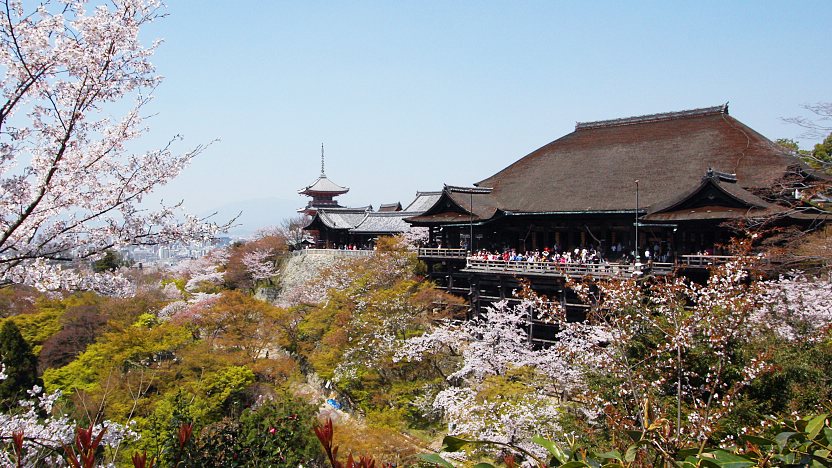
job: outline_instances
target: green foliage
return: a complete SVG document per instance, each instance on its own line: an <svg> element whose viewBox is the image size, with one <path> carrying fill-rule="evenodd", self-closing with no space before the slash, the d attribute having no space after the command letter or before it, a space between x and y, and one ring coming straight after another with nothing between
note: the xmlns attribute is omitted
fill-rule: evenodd
<svg viewBox="0 0 832 468"><path fill-rule="evenodd" d="M103 336L100 341L92 345L74 361L64 367L45 370L43 377L47 390L52 391L60 389L66 393L70 393L76 390L93 391L100 387L102 381L112 372L126 371L132 367L151 364L172 357L172 352L193 340L191 334L186 328L170 324L164 324L151 329L128 327L121 331L108 333Z"/></svg>
<svg viewBox="0 0 832 468"><path fill-rule="evenodd" d="M786 343L771 336L759 342L747 344L746 348L766 350L771 370L755 379L743 393L736 403L736 408L725 422L724 432L728 434L739 432L743 427L754 427L770 415L805 414L818 411L825 402L832 401L832 337L814 343Z"/></svg>
<svg viewBox="0 0 832 468"><path fill-rule="evenodd" d="M40 384L37 375L37 359L33 353L30 345L26 342L17 326L11 321L5 321L0 329L0 357L7 377L0 382L0 404L5 410L17 406L17 401L26 397L26 391L31 389L36 384Z"/></svg>
<svg viewBox="0 0 832 468"><path fill-rule="evenodd" d="M828 170L832 164L832 132L823 141L815 145L812 152L812 156L810 164L816 167L820 167Z"/></svg>
<svg viewBox="0 0 832 468"><path fill-rule="evenodd" d="M828 414L821 414L813 417L780 423L772 438L744 434L737 437L738 445L719 447L705 444L683 449L676 453L661 452L661 447L651 444L646 432L660 430L658 426L648 428L643 432L634 431L630 436L631 441L624 451L599 451L594 447L582 446L570 438L566 447L540 436L534 437L531 441L548 452L548 460L539 458L529 451L516 445L484 440L469 440L447 435L443 440L443 452L455 452L474 447L489 446L499 448L533 461L536 465L566 468L582 468L652 466L662 463L668 466L677 466L687 468L705 467L724 468L743 468L755 466L787 467L798 466L832 466L832 430ZM434 454L420 456L426 462L446 468L452 468L454 464ZM486 468L494 465L482 463L477 465ZM513 454L509 461L508 465L514 466Z"/></svg>
<svg viewBox="0 0 832 468"><path fill-rule="evenodd" d="M286 395L279 395L277 400L268 402L259 407L246 409L238 418L226 417L205 426L198 433L194 432L188 443L183 446L178 445L180 426L194 417L185 398L179 392L171 403L174 410L164 431L164 442L161 450L163 463L173 464L176 460L187 461L186 466L233 466L237 467L258 466L291 467L309 464L320 459L321 451L313 431L316 407L298 401Z"/></svg>
<svg viewBox="0 0 832 468"><path fill-rule="evenodd" d="M144 313L138 316L136 322L132 325L141 328L152 328L160 323L158 318L153 314L148 313Z"/></svg>
<svg viewBox="0 0 832 468"><path fill-rule="evenodd" d="M255 377L252 370L244 366L230 366L219 371L206 375L204 380L197 386L198 396L194 403L194 415L197 420L204 420L217 417L223 414L229 414L232 406L241 406L244 397L243 393L245 389L255 382Z"/></svg>
<svg viewBox="0 0 832 468"><path fill-rule="evenodd" d="M103 257L92 264L93 271L99 273L107 271L114 271L120 267L128 264L122 257L121 254L109 248L105 253Z"/></svg>
<svg viewBox="0 0 832 468"><path fill-rule="evenodd" d="M810 153L805 150L801 150L797 141L787 138L780 138L775 140L775 144L776 143L793 154L798 155L807 155Z"/></svg>
<svg viewBox="0 0 832 468"><path fill-rule="evenodd" d="M65 310L59 309L47 309L40 312L18 315L5 319L4 322L12 322L19 328L20 332L24 338L33 348L35 354L39 354L41 346L47 339L61 330L61 325L60 320Z"/></svg>

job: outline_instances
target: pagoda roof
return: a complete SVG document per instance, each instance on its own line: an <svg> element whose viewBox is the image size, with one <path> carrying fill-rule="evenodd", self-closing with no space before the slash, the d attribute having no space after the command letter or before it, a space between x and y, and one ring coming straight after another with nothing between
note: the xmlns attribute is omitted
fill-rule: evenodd
<svg viewBox="0 0 832 468"><path fill-rule="evenodd" d="M318 194L325 194L340 195L348 192L349 188L340 186L331 181L325 174L321 174L317 180L308 186L303 188L298 191L299 194L309 195L317 193Z"/></svg>

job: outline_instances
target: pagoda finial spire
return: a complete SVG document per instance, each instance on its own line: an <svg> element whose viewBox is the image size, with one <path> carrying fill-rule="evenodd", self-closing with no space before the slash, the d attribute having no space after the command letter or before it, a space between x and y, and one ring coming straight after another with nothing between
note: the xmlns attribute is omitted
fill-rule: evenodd
<svg viewBox="0 0 832 468"><path fill-rule="evenodd" d="M321 176L324 177L325 177L325 173L324 154L324 145L322 142L321 149Z"/></svg>

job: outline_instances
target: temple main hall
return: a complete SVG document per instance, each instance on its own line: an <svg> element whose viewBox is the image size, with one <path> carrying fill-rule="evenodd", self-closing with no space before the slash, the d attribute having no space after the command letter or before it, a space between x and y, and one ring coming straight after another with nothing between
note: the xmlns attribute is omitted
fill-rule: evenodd
<svg viewBox="0 0 832 468"><path fill-rule="evenodd" d="M780 146L731 116L727 104L720 106L576 124L574 131L545 145L470 187L445 185L435 203L421 214L406 219L411 225L429 227L432 246L477 251L481 249L529 251L592 248L613 261L648 251L658 261L673 262L682 254L721 254L741 222L766 223L770 225L795 225L808 229L830 216L804 197L811 187L829 180Z"/></svg>

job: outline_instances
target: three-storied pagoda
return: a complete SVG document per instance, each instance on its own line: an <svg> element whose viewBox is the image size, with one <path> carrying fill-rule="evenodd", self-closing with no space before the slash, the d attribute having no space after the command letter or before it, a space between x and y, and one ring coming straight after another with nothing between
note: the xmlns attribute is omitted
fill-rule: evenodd
<svg viewBox="0 0 832 468"><path fill-rule="evenodd" d="M320 208L342 208L334 198L339 195L347 193L349 188L337 185L328 178L325 173L324 147L322 143L321 148L321 172L318 178L310 185L299 190L299 194L308 196L312 198L305 207L298 210L298 212L313 216Z"/></svg>

